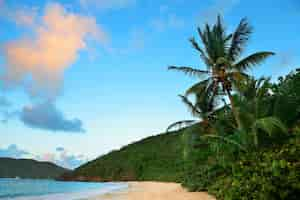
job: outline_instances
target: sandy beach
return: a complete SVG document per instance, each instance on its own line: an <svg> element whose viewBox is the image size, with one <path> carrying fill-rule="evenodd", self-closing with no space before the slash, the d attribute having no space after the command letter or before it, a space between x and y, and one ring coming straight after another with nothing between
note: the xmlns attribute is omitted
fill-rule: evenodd
<svg viewBox="0 0 300 200"><path fill-rule="evenodd" d="M129 182L129 188L125 190L112 193L108 193L89 200L216 200L212 197L204 192L188 192L183 188L182 188L180 184L172 183L150 182Z"/></svg>

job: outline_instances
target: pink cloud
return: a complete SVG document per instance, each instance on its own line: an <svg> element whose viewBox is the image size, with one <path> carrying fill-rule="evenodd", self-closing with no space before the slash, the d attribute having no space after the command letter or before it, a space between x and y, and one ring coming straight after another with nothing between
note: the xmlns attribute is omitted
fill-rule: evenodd
<svg viewBox="0 0 300 200"><path fill-rule="evenodd" d="M30 30L34 35L28 36L6 43L4 49L4 53L7 65L5 72L1 77L3 82L8 86L14 86L26 83L28 90L32 96L46 95L50 98L56 97L59 93L62 85L64 71L75 62L81 50L86 50L88 46L87 37L96 41L105 46L108 41L108 36L96 22L95 18L83 16L78 14L70 13L59 4L52 3L46 6L45 12L38 24L36 18L35 14L27 13L23 11L16 15L16 23L30 25Z"/></svg>
<svg viewBox="0 0 300 200"><path fill-rule="evenodd" d="M45 154L44 154L40 156L37 157L38 160L43 161L53 162L54 163L56 161L55 154L51 153L47 153Z"/></svg>

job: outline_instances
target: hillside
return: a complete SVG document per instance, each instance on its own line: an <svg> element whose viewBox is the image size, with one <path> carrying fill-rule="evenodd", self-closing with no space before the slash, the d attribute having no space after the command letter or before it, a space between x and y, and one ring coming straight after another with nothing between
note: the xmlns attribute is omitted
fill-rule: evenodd
<svg viewBox="0 0 300 200"><path fill-rule="evenodd" d="M66 174L60 179L67 180L94 181L119 181L142 180L173 181L178 182L182 175L183 169L182 148L183 148L181 136L181 132L174 132L150 137L149 137L138 142L125 146L119 150L113 151L81 166L71 173Z"/></svg>
<svg viewBox="0 0 300 200"><path fill-rule="evenodd" d="M13 178L18 177L23 178L44 179L52 179L57 177L69 171L69 170L66 169L49 162L41 162L29 159L20 159L4 158L0 158L0 177L3 178Z"/></svg>

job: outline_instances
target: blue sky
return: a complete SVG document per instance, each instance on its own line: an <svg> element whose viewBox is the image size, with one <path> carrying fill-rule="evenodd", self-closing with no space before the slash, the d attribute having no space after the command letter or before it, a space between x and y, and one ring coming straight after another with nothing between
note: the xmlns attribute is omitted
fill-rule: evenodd
<svg viewBox="0 0 300 200"><path fill-rule="evenodd" d="M263 1L229 0L208 0L204 1L164 0L160 1L146 0L63 0L59 1L15 0L0 0L0 48L0 110L2 114L0 126L0 156L27 157L53 161L67 167L74 167L88 159L92 159L104 153L145 137L163 132L170 123L183 119L190 119L189 114L176 95L181 94L194 80L177 73L167 71L167 65L191 65L199 67L204 66L187 40L196 34L196 28L206 22L214 22L216 15L221 12L230 32L234 29L242 17L247 17L254 28L254 33L245 54L261 50L275 51L277 55L252 71L255 76L272 76L274 81L278 76L286 74L300 65L300 57L298 49L300 42L299 34L300 4L299 0L267 0Z"/></svg>

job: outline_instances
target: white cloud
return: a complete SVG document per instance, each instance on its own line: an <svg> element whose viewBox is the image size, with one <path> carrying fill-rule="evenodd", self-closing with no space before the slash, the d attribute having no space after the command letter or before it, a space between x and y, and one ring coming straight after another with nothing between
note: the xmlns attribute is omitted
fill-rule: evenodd
<svg viewBox="0 0 300 200"><path fill-rule="evenodd" d="M16 11L11 17L15 22L17 25L28 26L34 26L36 22L35 21L38 14L37 12L38 12L37 8L32 8L24 7L24 8L16 10Z"/></svg>
<svg viewBox="0 0 300 200"><path fill-rule="evenodd" d="M14 22L16 25L25 26L30 26L34 25L38 12L38 7L31 7L25 6L14 8L10 8L7 3L3 0L0 0L0 17L1 17Z"/></svg>
<svg viewBox="0 0 300 200"><path fill-rule="evenodd" d="M202 11L201 12L199 17L198 17L201 24L207 23L211 23L215 21L218 14L224 15L232 10L240 1L241 0L215 0L213 5Z"/></svg>
<svg viewBox="0 0 300 200"><path fill-rule="evenodd" d="M27 155L30 155L30 153L24 150L17 148L19 147L15 144L13 144L9 145L7 148L3 148L1 149L0 147L0 157L19 158L22 158Z"/></svg>
<svg viewBox="0 0 300 200"><path fill-rule="evenodd" d="M150 23L151 27L158 31L164 31L168 29L179 29L184 27L185 25L185 21L181 18L174 14L169 14L168 16L164 18L162 17L153 19Z"/></svg>
<svg viewBox="0 0 300 200"><path fill-rule="evenodd" d="M42 161L48 161L56 164L65 168L72 169L76 168L83 164L87 162L89 160L83 155L75 155L70 153L63 147L57 147L56 149L56 153L46 153L39 156L36 156L36 159Z"/></svg>
<svg viewBox="0 0 300 200"><path fill-rule="evenodd" d="M105 9L119 9L126 8L126 7L134 5L136 2L136 0L80 0L80 4L84 9L91 7L100 9L104 10Z"/></svg>
<svg viewBox="0 0 300 200"><path fill-rule="evenodd" d="M17 159L24 158L35 159L41 161L45 161L54 163L65 168L72 169L78 167L88 161L88 158L83 155L76 155L69 152L63 147L57 147L55 152L44 153L44 154L39 155L35 155L25 150L21 149L15 144L11 144L5 148L0 148L0 157L13 158Z"/></svg>

